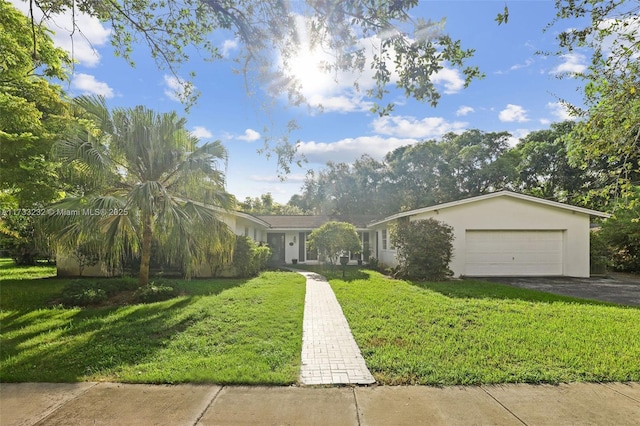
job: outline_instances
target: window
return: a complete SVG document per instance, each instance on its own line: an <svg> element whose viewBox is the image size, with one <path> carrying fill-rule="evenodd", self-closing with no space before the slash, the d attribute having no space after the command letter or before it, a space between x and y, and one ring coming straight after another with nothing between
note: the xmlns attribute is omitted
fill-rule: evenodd
<svg viewBox="0 0 640 426"><path fill-rule="evenodd" d="M247 226L245 226L244 231L244 236L247 237L249 236L249 227Z"/></svg>
<svg viewBox="0 0 640 426"><path fill-rule="evenodd" d="M385 229L383 230L382 231L382 238L381 236L382 242L382 248L383 250L387 250L387 230Z"/></svg>
<svg viewBox="0 0 640 426"><path fill-rule="evenodd" d="M253 239L254 241L258 241L257 234L257 228L254 228L253 233Z"/></svg>

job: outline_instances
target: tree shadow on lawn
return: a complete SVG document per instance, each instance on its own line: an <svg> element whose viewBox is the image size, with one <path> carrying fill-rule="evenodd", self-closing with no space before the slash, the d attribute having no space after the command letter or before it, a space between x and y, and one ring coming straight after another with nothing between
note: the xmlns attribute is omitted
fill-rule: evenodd
<svg viewBox="0 0 640 426"><path fill-rule="evenodd" d="M2 320L3 334L16 334L11 338L4 337L0 357L0 382L74 382L86 380L93 374L112 376L123 367L139 364L159 350L164 349L174 335L181 333L211 313L204 308L189 307L199 301L204 290L202 281L196 290L197 295L183 296L163 302L115 307L80 309L76 310L56 308L16 312ZM216 295L227 289L240 286L250 280L222 280L221 284L209 289L206 295Z"/></svg>
<svg viewBox="0 0 640 426"><path fill-rule="evenodd" d="M451 298L468 299L487 299L510 300L519 300L529 302L535 302L552 303L556 302L604 306L621 306L614 303L583 299L553 294L535 290L524 289L493 282L477 280L465 280L454 280L438 282L419 282L409 281L412 285L437 292L443 295Z"/></svg>
<svg viewBox="0 0 640 426"><path fill-rule="evenodd" d="M92 374L114 373L119 366L136 364L157 350L162 348L171 337L185 330L198 319L195 315L188 315L177 321L173 318L177 310L185 308L198 299L192 298L175 299L168 307L166 302L161 304L143 305L117 309L104 309L79 311L71 318L65 318L48 331L22 334L3 345L1 360L0 379L5 382L18 381L69 382L82 381ZM43 342L38 336L53 333L56 337ZM126 309L126 313L118 312Z"/></svg>

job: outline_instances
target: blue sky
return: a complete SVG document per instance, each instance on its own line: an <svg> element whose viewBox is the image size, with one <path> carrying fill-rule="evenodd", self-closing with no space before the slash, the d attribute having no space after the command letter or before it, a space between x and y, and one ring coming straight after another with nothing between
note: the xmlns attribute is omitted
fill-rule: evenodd
<svg viewBox="0 0 640 426"><path fill-rule="evenodd" d="M301 188L307 168L319 169L328 161L350 162L365 153L380 160L387 151L425 139L438 138L447 132L476 128L486 131L508 131L513 134L512 144L531 131L547 128L550 123L569 117L559 103L560 98L580 105L579 81L573 78L557 79L559 73L579 72L585 69L588 58L581 52L558 57L537 55L536 51L554 51L557 47L555 35L570 26L571 22L562 22L544 33L543 29L554 18L554 1L507 1L510 11L509 24L498 26L494 21L495 15L503 10L503 1L422 1L411 15L438 20L446 16L445 30L455 39L461 39L463 48L476 48L476 54L468 63L477 66L487 75L464 90L460 73L452 69L445 69L435 78L442 97L437 107L407 99L398 91L392 91L391 98L397 104L391 116L381 118L368 111L369 100L350 89L354 76L344 75L337 84L314 68L315 55L300 58L298 65L304 93L312 105L323 104L324 110L288 106L284 99L277 99L266 111L264 94L259 91L253 96L247 95L242 75L232 73L232 61L205 62L195 58L181 68L180 73L186 76L193 69L197 74L194 84L202 95L187 115L175 95L175 79L165 70L159 70L144 47L135 50L136 67L132 68L122 59L114 57L109 40L110 29L90 17L81 17L79 24L91 45L79 37L74 38L74 55L77 62L71 81L65 88L70 95L99 94L105 95L110 106L132 107L141 104L160 111L175 110L188 118L188 129L205 141L220 139L228 150L227 178L228 190L241 200L270 192L278 202L284 203ZM265 135L283 135L287 121L295 118L300 128L289 135L290 139L300 141L300 150L308 160L302 169L294 165L287 181L279 182L276 161L257 153ZM237 43L230 33L216 33L211 38L230 58L237 52ZM68 49L71 45L64 17L57 17L54 26L56 43ZM19 0L12 1L24 11L28 4ZM358 78L366 88L367 75Z"/></svg>

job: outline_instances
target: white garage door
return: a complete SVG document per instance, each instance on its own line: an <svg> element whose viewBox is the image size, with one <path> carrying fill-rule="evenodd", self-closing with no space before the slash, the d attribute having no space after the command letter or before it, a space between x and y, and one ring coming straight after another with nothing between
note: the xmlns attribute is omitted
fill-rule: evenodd
<svg viewBox="0 0 640 426"><path fill-rule="evenodd" d="M470 276L536 276L563 275L562 260L563 248L563 231L523 231L519 230L499 231L474 231L468 230L466 234L466 262L465 275Z"/></svg>

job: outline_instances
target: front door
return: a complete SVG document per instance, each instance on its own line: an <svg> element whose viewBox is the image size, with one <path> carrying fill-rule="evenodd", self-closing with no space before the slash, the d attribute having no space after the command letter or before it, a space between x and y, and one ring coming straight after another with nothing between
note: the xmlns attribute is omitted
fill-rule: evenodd
<svg viewBox="0 0 640 426"><path fill-rule="evenodd" d="M267 242L272 252L271 261L272 264L285 264L285 233L267 233Z"/></svg>

